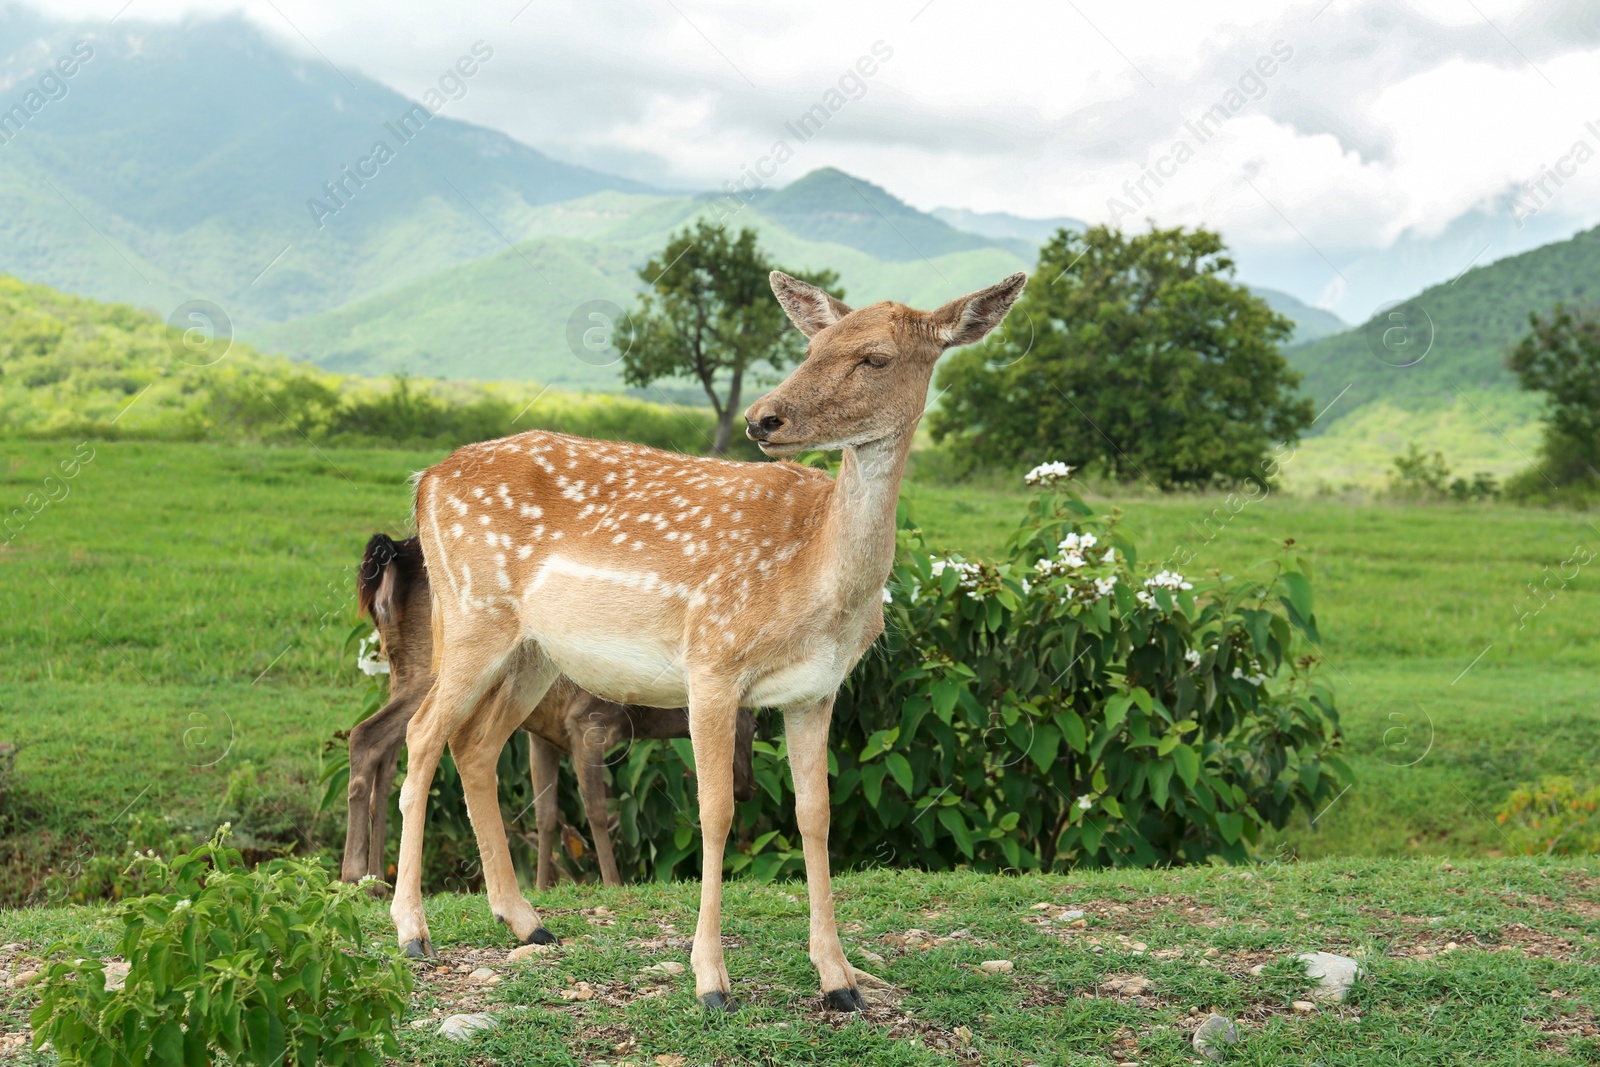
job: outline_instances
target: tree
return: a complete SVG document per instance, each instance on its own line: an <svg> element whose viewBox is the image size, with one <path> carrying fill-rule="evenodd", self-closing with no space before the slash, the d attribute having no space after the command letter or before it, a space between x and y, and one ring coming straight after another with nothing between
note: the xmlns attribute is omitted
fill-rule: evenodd
<svg viewBox="0 0 1600 1067"><path fill-rule="evenodd" d="M1278 349L1294 325L1230 278L1234 266L1217 234L1204 230L1156 230L1133 237L1100 225L1080 234L1060 231L1042 251L1037 273L997 341L956 353L938 376L946 397L930 421L935 441L951 439L969 464L1017 465L1052 460L1100 467L1120 479L1147 478L1162 488L1269 479L1277 464L1266 455L1274 442L1293 442L1312 419L1312 403L1294 393L1299 380Z"/></svg>
<svg viewBox="0 0 1600 1067"><path fill-rule="evenodd" d="M1543 463L1533 477L1518 476L1515 488L1537 489L1546 485L1545 478L1559 487L1600 480L1600 313L1593 309L1572 310L1559 302L1548 316L1529 314L1530 332L1516 345L1507 362L1524 389L1546 393Z"/></svg>
<svg viewBox="0 0 1600 1067"><path fill-rule="evenodd" d="M623 378L628 385L644 386L663 378L684 377L697 381L705 391L717 418L712 452L727 454L735 417L742 411L741 398L747 373L764 363L777 371L804 356L806 340L790 323L772 294L768 274L776 268L843 297L833 271L806 273L776 267L756 244L756 233L746 228L730 240L727 231L703 220L670 238L668 245L638 273L648 286L635 317L636 338L623 358Z"/></svg>

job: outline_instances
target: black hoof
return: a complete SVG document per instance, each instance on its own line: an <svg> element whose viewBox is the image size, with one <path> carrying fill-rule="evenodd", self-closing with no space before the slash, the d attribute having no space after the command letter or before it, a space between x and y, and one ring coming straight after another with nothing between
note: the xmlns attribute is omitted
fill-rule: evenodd
<svg viewBox="0 0 1600 1067"><path fill-rule="evenodd" d="M737 1012L739 1006L738 1002L726 994L719 991L713 991L698 998L705 1009L729 1013Z"/></svg>
<svg viewBox="0 0 1600 1067"><path fill-rule="evenodd" d="M559 939L542 926L535 929L523 943L527 944L544 945L559 944Z"/></svg>
<svg viewBox="0 0 1600 1067"><path fill-rule="evenodd" d="M826 1006L829 1010L844 1012L852 1012L865 1011L867 1006L859 991L854 988L845 988L824 993Z"/></svg>
<svg viewBox="0 0 1600 1067"><path fill-rule="evenodd" d="M422 959L435 955L429 938L407 940L402 949L404 956L411 959Z"/></svg>

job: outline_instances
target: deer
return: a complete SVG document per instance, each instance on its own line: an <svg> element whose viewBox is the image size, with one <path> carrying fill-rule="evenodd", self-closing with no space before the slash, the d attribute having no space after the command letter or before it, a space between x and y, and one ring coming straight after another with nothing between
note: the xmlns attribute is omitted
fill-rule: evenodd
<svg viewBox="0 0 1600 1067"><path fill-rule="evenodd" d="M720 934L724 849L733 818L732 769L739 707L781 708L795 795L809 906L809 951L828 1011L861 1011L866 1005L838 935L829 870L828 738L836 690L883 629L882 594L894 560L900 485L937 360L948 348L976 343L1002 322L1027 282L1021 273L927 312L889 301L854 309L821 289L774 270L769 284L791 323L807 337L806 356L782 382L745 411L746 434L772 462L739 462L536 431L465 446L416 478L415 521L433 584L436 679L406 731L411 767L401 793L402 836L391 913L402 953L415 959L433 954L420 883L427 790L446 744L461 774L482 856L490 910L525 942L544 929L539 914L517 889L495 798L495 762L505 740L559 676L612 701L665 707L687 705L703 847L699 913L690 955L698 1001L708 1011L736 1011ZM784 459L805 449L841 452L837 475Z"/></svg>
<svg viewBox="0 0 1600 1067"><path fill-rule="evenodd" d="M390 697L382 708L352 729L349 739L350 767L347 834L340 878L349 882L383 878L389 798L407 726L433 682L432 593L417 537L397 541L379 532L369 540L357 573L358 612L374 621L390 671ZM664 709L620 705L600 699L561 678L521 724L530 736L530 763L537 831L536 889L542 891L554 884L559 757L568 754L574 763L603 885L621 885L610 835L603 770L607 751L621 741L689 736L686 708ZM741 803L756 795L752 748L757 726L751 713L741 710L735 747L734 795Z"/></svg>

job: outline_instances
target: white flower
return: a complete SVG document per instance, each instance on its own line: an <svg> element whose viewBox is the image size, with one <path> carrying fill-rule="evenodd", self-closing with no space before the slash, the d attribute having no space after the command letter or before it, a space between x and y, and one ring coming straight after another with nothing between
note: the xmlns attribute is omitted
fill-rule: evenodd
<svg viewBox="0 0 1600 1067"><path fill-rule="evenodd" d="M1089 811L1093 805L1092 795L1087 794L1079 796L1076 800L1076 806L1081 811Z"/></svg>
<svg viewBox="0 0 1600 1067"><path fill-rule="evenodd" d="M1199 667L1202 657L1200 651L1193 649L1187 649L1184 655L1185 659L1191 667Z"/></svg>
<svg viewBox="0 0 1600 1067"><path fill-rule="evenodd" d="M1049 486L1069 478L1074 468L1061 461L1053 461L1038 465L1025 475L1024 480L1027 485L1038 485Z"/></svg>
<svg viewBox="0 0 1600 1067"><path fill-rule="evenodd" d="M1117 575L1113 575L1106 578L1098 578L1094 580L1095 591L1098 597L1104 597L1110 595L1118 580Z"/></svg>
<svg viewBox="0 0 1600 1067"><path fill-rule="evenodd" d="M192 901L186 898L185 899L178 900L174 906L174 910L186 909L192 906Z"/></svg>
<svg viewBox="0 0 1600 1067"><path fill-rule="evenodd" d="M889 588L885 586L882 591L882 603L889 604L893 602L891 593Z"/></svg>
<svg viewBox="0 0 1600 1067"><path fill-rule="evenodd" d="M1061 562L1066 566L1075 569L1085 567L1087 563L1083 556L1075 552L1067 552L1062 555Z"/></svg>
<svg viewBox="0 0 1600 1067"><path fill-rule="evenodd" d="M381 649L381 636L376 629L370 636L361 640L358 650L357 668L370 677L391 673L391 667Z"/></svg>
<svg viewBox="0 0 1600 1067"><path fill-rule="evenodd" d="M1156 606L1153 595L1147 591L1143 590L1138 590L1135 595L1137 601L1145 607L1152 608Z"/></svg>
<svg viewBox="0 0 1600 1067"><path fill-rule="evenodd" d="M1102 559L1102 563L1113 563L1115 560L1115 548L1108 548Z"/></svg>
<svg viewBox="0 0 1600 1067"><path fill-rule="evenodd" d="M1245 680L1250 685L1258 687L1266 681L1267 677L1262 671L1259 662L1252 660L1250 664L1251 673L1246 674L1243 669L1237 666L1232 671L1232 678Z"/></svg>
<svg viewBox="0 0 1600 1067"><path fill-rule="evenodd" d="M1192 584L1176 571L1164 570L1144 582L1146 589L1163 587L1174 590L1189 590L1193 588Z"/></svg>
<svg viewBox="0 0 1600 1067"><path fill-rule="evenodd" d="M980 564L950 559L931 561L930 571L933 578L941 577L947 568L956 571L959 575L958 586L967 591L976 599L983 600L983 593L977 588L982 574L982 568Z"/></svg>

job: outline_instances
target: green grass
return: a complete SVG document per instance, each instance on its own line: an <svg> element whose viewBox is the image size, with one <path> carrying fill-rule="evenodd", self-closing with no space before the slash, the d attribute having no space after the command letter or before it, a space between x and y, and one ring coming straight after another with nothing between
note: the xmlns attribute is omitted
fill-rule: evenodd
<svg viewBox="0 0 1600 1067"><path fill-rule="evenodd" d="M1596 1061L1600 971L1593 965L1600 928L1600 865L1567 861L1381 862L1348 859L1238 869L1202 868L1006 878L877 870L844 874L836 883L839 918L851 961L895 986L889 1002L857 1017L825 1013L805 951L807 920L803 885L731 883L724 898L729 971L743 1010L731 1017L705 1017L694 1000L690 974L661 978L643 969L660 961L686 962L699 891L692 883L602 889L566 886L537 898L549 927L566 941L557 952L514 964L504 958L513 941L479 896L440 895L428 902L442 969L418 967L419 984L401 1035L403 1063L691 1064L1111 1064L1179 1065L1193 1062L1191 1031L1212 1009L1237 1020L1242 1039L1226 1062L1251 1065L1543 1067ZM0 924L20 947L0 951L0 969L21 970L56 937L87 932L95 950L111 954L115 927L103 909L36 909L0 914ZM1313 949L1356 956L1368 972L1345 1000L1296 1011L1313 987L1290 957ZM461 1046L432 1035L443 1015L478 1010L497 1016L500 1028ZM4 1030L22 1030L30 999L26 989L4 992ZM1060 912L1032 909L1039 902L1087 911L1085 930L1039 922ZM375 940L392 937L383 903L373 902L365 920ZM1117 995L1107 983L1136 975L1152 983L1142 996ZM484 965L501 973L500 985L471 984L466 972ZM998 958L1013 962L1007 974L983 974L977 964ZM562 999L585 982L591 999Z"/></svg>

